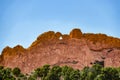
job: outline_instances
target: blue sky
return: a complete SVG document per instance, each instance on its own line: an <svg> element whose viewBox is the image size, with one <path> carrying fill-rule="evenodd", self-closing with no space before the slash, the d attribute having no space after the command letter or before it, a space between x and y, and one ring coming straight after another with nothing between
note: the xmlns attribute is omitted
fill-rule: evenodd
<svg viewBox="0 0 120 80"><path fill-rule="evenodd" d="M83 31L81 32L104 33L110 36L119 37L120 39L120 0L0 0L0 53L4 47L7 46L13 47L18 44L22 45L27 48L36 38L38 35L49 30L58 31L62 32L63 33L68 33L74 28L79 28Z"/></svg>

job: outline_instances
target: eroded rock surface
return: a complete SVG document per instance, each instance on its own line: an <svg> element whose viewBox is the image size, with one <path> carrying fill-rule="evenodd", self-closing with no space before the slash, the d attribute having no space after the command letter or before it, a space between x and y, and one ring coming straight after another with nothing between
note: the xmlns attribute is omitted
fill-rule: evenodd
<svg viewBox="0 0 120 80"><path fill-rule="evenodd" d="M70 33L70 38L74 38L79 39L82 37L82 33L80 29L73 29Z"/></svg>
<svg viewBox="0 0 120 80"><path fill-rule="evenodd" d="M42 66L46 64L55 65L59 65L61 66L66 65L81 69L86 66L91 66L91 63L95 62L96 60L100 61L104 61L105 65L106 68L106 66L119 67L120 65L120 39L116 38L110 37L104 34L96 34L86 33L82 33L80 29L75 29L71 31L69 35L67 34L62 34L59 32L57 32L49 31L42 34L34 41L28 49L24 49L23 47L19 45L13 48L8 47L4 48L0 57L0 65L3 65L7 67L11 67L12 68L17 67L21 68L22 72L27 73L31 72L33 70L38 67Z"/></svg>

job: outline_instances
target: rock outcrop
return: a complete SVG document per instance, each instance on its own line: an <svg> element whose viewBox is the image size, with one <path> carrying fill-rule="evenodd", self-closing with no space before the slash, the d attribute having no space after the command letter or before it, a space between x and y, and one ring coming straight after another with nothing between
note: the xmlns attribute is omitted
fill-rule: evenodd
<svg viewBox="0 0 120 80"><path fill-rule="evenodd" d="M74 38L79 39L82 37L82 33L80 29L74 29L70 32L70 36L69 34L70 38Z"/></svg>
<svg viewBox="0 0 120 80"><path fill-rule="evenodd" d="M4 48L0 57L0 65L1 65L12 68L17 67L19 67L24 73L28 73L35 69L36 68L44 65L45 64L49 64L53 66L55 65L59 65L61 66L66 65L81 69L86 66L91 66L91 63L93 63L96 61L104 61L105 68L106 66L119 67L120 65L120 39L118 38L111 37L104 34L98 34L86 33L82 33L80 29L74 29L69 33L71 34L62 34L59 32L49 31L42 34L33 42L29 48L25 49L21 46L19 45L13 48L8 47Z"/></svg>

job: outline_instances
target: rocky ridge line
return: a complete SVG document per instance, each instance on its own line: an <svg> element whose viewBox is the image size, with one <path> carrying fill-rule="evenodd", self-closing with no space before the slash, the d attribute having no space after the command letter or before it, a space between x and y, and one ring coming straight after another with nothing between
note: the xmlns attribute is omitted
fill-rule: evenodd
<svg viewBox="0 0 120 80"><path fill-rule="evenodd" d="M58 65L69 65L74 67L75 68L82 68L85 66L90 66L90 63L95 61L96 60L103 60L104 57L105 59L104 58L105 64L105 66L120 66L120 39L105 35L106 34L100 34L86 33L82 33L80 29L74 29L69 33L71 34L62 34L59 32L49 31L42 34L33 42L29 48L25 49L22 46L18 45L16 47L12 48L8 47L4 48L1 55L0 56L0 65L2 65L7 66L12 68L16 66L21 67L23 72L29 72L35 68L41 66L45 64L49 64L53 65L57 64Z"/></svg>

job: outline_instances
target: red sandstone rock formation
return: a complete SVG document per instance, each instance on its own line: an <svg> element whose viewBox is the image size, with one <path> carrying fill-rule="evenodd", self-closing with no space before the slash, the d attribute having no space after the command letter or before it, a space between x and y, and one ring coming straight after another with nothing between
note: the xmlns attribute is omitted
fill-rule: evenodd
<svg viewBox="0 0 120 80"><path fill-rule="evenodd" d="M74 38L79 39L82 37L82 33L80 29L73 29L70 33L70 38Z"/></svg>
<svg viewBox="0 0 120 80"><path fill-rule="evenodd" d="M72 66L72 67L81 69L86 66L91 66L90 62L94 62L97 60L106 62L105 63L105 68L106 66L119 67L120 65L120 39L116 38L110 37L104 34L94 34L88 33L86 34L82 33L80 29L75 29L71 31L69 35L67 34L62 34L59 32L56 33L52 31L46 32L40 35L31 45L28 49L24 49L23 47L19 45L13 48L8 47L4 48L0 57L0 65L3 65L7 67L11 67L12 68L17 67L21 68L22 72L26 73L30 72L34 69L45 64L56 65L61 65L59 66L67 65Z"/></svg>

